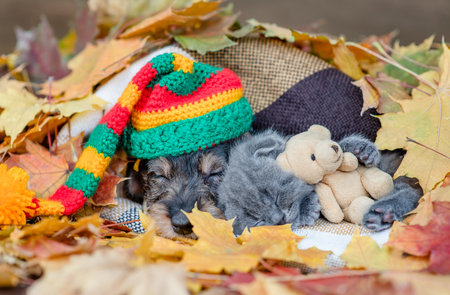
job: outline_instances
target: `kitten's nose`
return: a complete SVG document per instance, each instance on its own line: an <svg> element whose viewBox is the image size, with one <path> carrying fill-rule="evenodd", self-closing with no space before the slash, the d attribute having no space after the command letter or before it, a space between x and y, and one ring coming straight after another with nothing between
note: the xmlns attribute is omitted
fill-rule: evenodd
<svg viewBox="0 0 450 295"><path fill-rule="evenodd" d="M336 145L332 145L331 148L337 153L339 149L340 148Z"/></svg>
<svg viewBox="0 0 450 295"><path fill-rule="evenodd" d="M181 235L186 235L192 233L192 226L187 218L184 213L180 212L179 212L172 217L172 224L173 230L177 233Z"/></svg>

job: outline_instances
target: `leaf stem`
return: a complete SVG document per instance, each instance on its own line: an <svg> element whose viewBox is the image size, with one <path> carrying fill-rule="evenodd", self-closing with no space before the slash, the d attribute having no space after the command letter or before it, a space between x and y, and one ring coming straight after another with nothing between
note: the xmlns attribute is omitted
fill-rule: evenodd
<svg viewBox="0 0 450 295"><path fill-rule="evenodd" d="M407 141L410 142L411 142L423 147L432 151L450 160L450 157L436 150L421 143L408 137L407 136Z"/></svg>

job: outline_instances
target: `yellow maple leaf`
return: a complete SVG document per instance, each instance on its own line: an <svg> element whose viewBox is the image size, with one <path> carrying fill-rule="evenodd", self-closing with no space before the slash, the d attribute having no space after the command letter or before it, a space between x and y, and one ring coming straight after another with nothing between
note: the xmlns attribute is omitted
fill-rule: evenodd
<svg viewBox="0 0 450 295"><path fill-rule="evenodd" d="M68 65L72 72L67 76L50 84L48 83L44 84L41 93L47 95L58 96L64 93L63 100L67 100L71 99L84 97L91 93L92 88L98 83L124 68L131 59L133 54L145 44L145 40L136 39L124 40L118 40L114 39L109 41L98 42L96 45L88 44L83 51L70 60Z"/></svg>
<svg viewBox="0 0 450 295"><path fill-rule="evenodd" d="M377 243L369 236L360 236L358 228L354 233L352 239L344 252L340 257L342 259L346 262L348 267L353 268L363 268L373 270L420 270L425 268L429 265L427 259L411 256L407 257L403 257L402 252L388 247L388 246L379 247Z"/></svg>
<svg viewBox="0 0 450 295"><path fill-rule="evenodd" d="M217 273L223 270L227 272L240 271L247 272L258 265L259 260L263 258L271 258L281 260L294 261L308 264L315 267L321 265L329 252L322 251L315 249L299 250L296 245L301 238L292 233L289 225L252 228L251 231L245 233L238 239L234 236L232 226L233 220L224 220L216 219L206 212L202 212L195 208L191 213L186 213L193 226L194 233L198 236L198 240L192 247L186 248L182 261L188 269L196 271L204 271Z"/></svg>
<svg viewBox="0 0 450 295"><path fill-rule="evenodd" d="M440 73L433 71L424 73L421 77L421 82L417 90L412 91L413 99L396 101L402 106L403 112L385 114L379 117L382 127L378 133L376 143L380 149L389 149L404 148L408 151L394 177L405 175L412 177L417 177L426 191L430 191L443 179L450 169L450 144L448 140L450 136L450 51L444 43L443 52L439 63Z"/></svg>
<svg viewBox="0 0 450 295"><path fill-rule="evenodd" d="M333 48L334 58L334 62L340 70L352 78L356 80L361 79L364 75L353 52L345 45L345 41L340 38L337 44Z"/></svg>
<svg viewBox="0 0 450 295"><path fill-rule="evenodd" d="M107 103L94 95L90 95L78 100L68 101L69 102L50 103L45 99L40 99L26 89L26 83L11 79L6 75L0 79L0 108L3 108L3 112L0 115L0 130L4 130L6 135L11 137L11 147L17 137L25 128L40 112L47 113L56 113L63 117L69 117L75 113L97 109L102 107Z"/></svg>

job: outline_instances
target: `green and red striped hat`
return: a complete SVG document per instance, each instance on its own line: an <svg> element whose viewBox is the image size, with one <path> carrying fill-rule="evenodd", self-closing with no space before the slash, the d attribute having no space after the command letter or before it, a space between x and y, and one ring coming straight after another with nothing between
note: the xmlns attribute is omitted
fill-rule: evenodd
<svg viewBox="0 0 450 295"><path fill-rule="evenodd" d="M92 133L72 173L66 183L58 189L50 199L61 203L64 208L59 214L69 215L77 211L94 193L119 143L121 137L126 152L131 156L143 159L150 159L170 155L175 156L206 148L242 135L250 129L253 115L248 101L241 96L243 91L240 79L230 69L220 68L193 61L177 53L166 53L155 57L135 75L111 110L105 114Z"/></svg>

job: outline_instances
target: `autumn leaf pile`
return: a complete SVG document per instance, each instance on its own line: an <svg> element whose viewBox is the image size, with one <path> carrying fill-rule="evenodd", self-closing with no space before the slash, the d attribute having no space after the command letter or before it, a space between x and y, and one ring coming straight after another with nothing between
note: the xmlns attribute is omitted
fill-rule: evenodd
<svg viewBox="0 0 450 295"><path fill-rule="evenodd" d="M292 232L289 225L252 228L236 238L232 231L232 221L216 220L207 213L195 210L187 215L199 240L170 240L157 236L154 222L144 214L140 216L147 231L142 235L132 233L125 225L101 219L97 213L103 206L115 206L116 186L122 179L127 160L121 152L115 156L95 196L76 216L35 218L22 228L0 223L0 287L27 287L30 294L353 294L446 294L450 280L450 97L450 50L445 42L435 42L432 36L422 43L403 46L393 40L395 33L379 37L371 36L357 44L344 39L293 30L254 20L238 23L231 4L222 2L149 0L90 0L74 16L72 28L65 37L57 41L45 17L37 27L29 31L18 29L16 51L0 57L0 145L0 206L5 206L11 198L28 203L34 195L46 199L67 179L82 150L83 136L78 136L55 149L55 138L60 127L74 114L104 107L105 103L93 94L96 88L141 56L173 41L188 49L204 53L235 45L239 38L252 34L284 40L325 60L353 78L362 91L364 102L362 113L369 108L377 108L382 126L375 142L380 149L404 148L407 152L395 176L407 175L418 179L425 193L418 207L403 221L394 223L388 242L381 247L372 239L356 232L341 258L347 264L345 268L331 269L326 266L327 252L314 248L299 250L297 245L303 239Z"/></svg>

